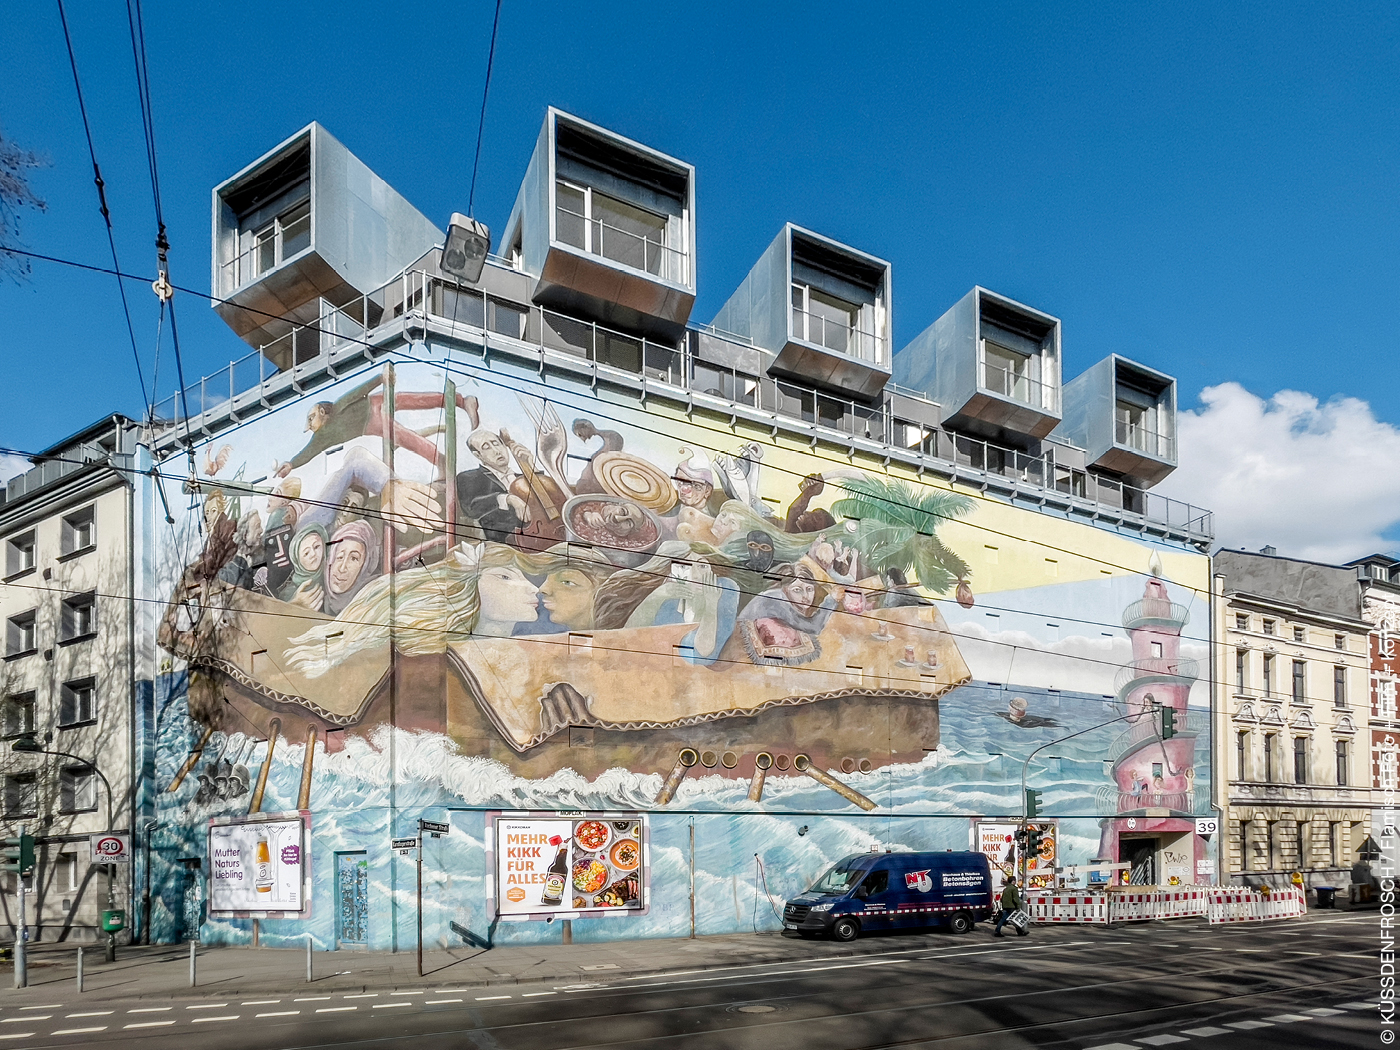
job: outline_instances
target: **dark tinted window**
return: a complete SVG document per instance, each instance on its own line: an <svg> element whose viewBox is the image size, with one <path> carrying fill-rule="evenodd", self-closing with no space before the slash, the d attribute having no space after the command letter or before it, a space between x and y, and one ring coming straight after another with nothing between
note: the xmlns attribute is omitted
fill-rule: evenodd
<svg viewBox="0 0 1400 1050"><path fill-rule="evenodd" d="M869 874L862 884L868 894L873 895L885 892L888 888L889 880L889 871L880 869Z"/></svg>

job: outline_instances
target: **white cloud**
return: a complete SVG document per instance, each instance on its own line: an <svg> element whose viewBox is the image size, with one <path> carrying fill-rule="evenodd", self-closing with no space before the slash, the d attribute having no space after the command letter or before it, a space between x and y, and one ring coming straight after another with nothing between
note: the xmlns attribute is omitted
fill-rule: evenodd
<svg viewBox="0 0 1400 1050"><path fill-rule="evenodd" d="M1179 420L1179 468L1160 488L1161 493L1213 510L1218 545L1255 550L1272 543L1285 556L1338 563L1396 546L1382 535L1400 520L1400 428L1376 419L1367 401L1340 397L1323 404L1307 393L1285 390L1264 401L1233 382L1205 388L1200 395L1203 408L1181 413Z"/></svg>
<svg viewBox="0 0 1400 1050"><path fill-rule="evenodd" d="M7 453L0 453L0 482L7 481L11 478L28 470L32 465L27 458Z"/></svg>

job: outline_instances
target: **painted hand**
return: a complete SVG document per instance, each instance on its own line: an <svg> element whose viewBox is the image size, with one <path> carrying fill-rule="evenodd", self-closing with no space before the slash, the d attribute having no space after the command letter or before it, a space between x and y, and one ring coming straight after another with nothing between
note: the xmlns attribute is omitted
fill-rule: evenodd
<svg viewBox="0 0 1400 1050"><path fill-rule="evenodd" d="M442 532L444 525L442 506L428 485L404 479L391 479L384 487L381 493L381 511L385 519L400 533L406 532L410 526L426 533Z"/></svg>

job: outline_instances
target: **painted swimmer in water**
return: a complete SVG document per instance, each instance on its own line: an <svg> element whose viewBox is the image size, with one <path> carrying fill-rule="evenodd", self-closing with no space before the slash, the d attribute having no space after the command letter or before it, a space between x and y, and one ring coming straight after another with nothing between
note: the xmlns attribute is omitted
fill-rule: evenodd
<svg viewBox="0 0 1400 1050"><path fill-rule="evenodd" d="M1055 719L1027 714L1028 703L1023 697L1015 697L1008 703L1008 712L997 712L998 716L1003 718L1012 724L1024 728L1060 727L1062 723Z"/></svg>

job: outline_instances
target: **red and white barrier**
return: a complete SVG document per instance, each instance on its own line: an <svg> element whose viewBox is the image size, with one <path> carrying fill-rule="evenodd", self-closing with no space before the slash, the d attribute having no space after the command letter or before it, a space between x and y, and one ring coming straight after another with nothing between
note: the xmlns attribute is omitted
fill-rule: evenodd
<svg viewBox="0 0 1400 1050"><path fill-rule="evenodd" d="M1044 894L1033 894L1026 897L1025 909L1033 922L1042 923L1085 923L1104 924L1108 922L1108 898L1101 895L1078 894L1070 895Z"/></svg>
<svg viewBox="0 0 1400 1050"><path fill-rule="evenodd" d="M1207 911L1208 921L1213 924L1236 922L1256 922L1299 917L1306 913L1306 902L1303 892L1294 886L1273 891L1267 896L1255 890L1239 889L1211 889Z"/></svg>

